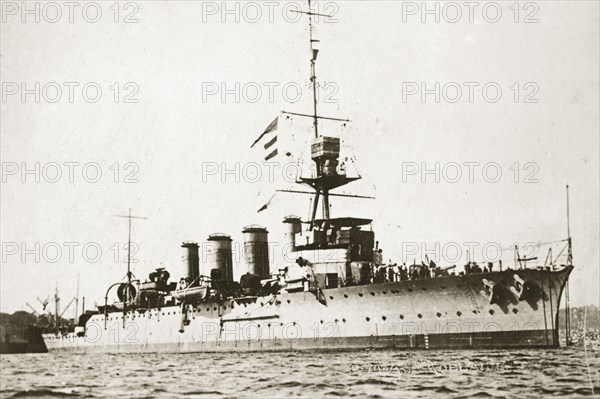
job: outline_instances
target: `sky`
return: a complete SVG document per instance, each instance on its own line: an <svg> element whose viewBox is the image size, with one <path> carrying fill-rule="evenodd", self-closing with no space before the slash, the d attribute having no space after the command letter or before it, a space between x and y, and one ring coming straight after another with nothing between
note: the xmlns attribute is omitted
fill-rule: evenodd
<svg viewBox="0 0 600 399"><path fill-rule="evenodd" d="M0 311L23 310L59 290L63 306L80 291L88 308L102 303L107 286L123 278L127 267L127 219L114 217L128 213L148 218L133 220L133 273L143 280L155 267L167 267L173 276L180 276L182 241L204 242L215 231L232 235L238 260L244 225L266 225L273 250L272 271L282 262L283 216L293 214L308 218L310 195L276 194L266 212L256 213L278 188L303 189L282 177L289 158L279 156L273 169L263 163L264 150L249 146L281 111L308 113L312 112L307 18L290 11L305 8L304 2L206 2L194 1L76 2L72 9L62 3L30 2L3 2L0 45L2 95L0 124L2 148ZM443 265L464 264L468 254L477 262L502 259L504 267L514 267L514 245L518 242L520 255L539 258L529 265L543 265L550 247L555 258L567 239L565 184L570 185L570 225L575 269L570 280L571 305L598 304L599 292L599 3L594 1L553 1L480 3L476 8L428 1L426 11L420 2L382 1L319 1L316 11L333 16L316 21L315 37L320 40L317 72L320 88L319 114L352 121L321 123L321 133L342 137L344 155L352 157L362 179L337 191L376 199L332 198L331 216L369 217L386 260L420 262L426 254ZM280 149L305 158L312 135L310 119L282 116L277 132ZM234 267L236 277L246 272L242 258Z"/></svg>

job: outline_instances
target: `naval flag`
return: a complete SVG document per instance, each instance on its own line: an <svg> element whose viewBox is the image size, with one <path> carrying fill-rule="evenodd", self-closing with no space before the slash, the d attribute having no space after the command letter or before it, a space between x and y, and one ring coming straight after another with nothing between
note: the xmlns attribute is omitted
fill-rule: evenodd
<svg viewBox="0 0 600 399"><path fill-rule="evenodd" d="M265 160L268 161L274 157L278 154L277 145L276 147L277 140L277 136L276 132L278 128L278 117L276 117L268 126L265 130L254 142L251 146L252 149L258 142L264 139L267 142L263 145L266 152Z"/></svg>

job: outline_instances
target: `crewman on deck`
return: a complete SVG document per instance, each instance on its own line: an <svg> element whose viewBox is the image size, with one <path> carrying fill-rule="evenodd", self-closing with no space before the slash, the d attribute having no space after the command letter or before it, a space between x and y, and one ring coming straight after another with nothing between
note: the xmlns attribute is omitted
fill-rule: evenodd
<svg viewBox="0 0 600 399"><path fill-rule="evenodd" d="M405 281L408 280L408 272L405 261L402 266L400 268L400 279L401 281Z"/></svg>
<svg viewBox="0 0 600 399"><path fill-rule="evenodd" d="M393 272L394 278L394 282L400 281L401 280L400 273L400 266L397 265L399 264L394 264Z"/></svg>

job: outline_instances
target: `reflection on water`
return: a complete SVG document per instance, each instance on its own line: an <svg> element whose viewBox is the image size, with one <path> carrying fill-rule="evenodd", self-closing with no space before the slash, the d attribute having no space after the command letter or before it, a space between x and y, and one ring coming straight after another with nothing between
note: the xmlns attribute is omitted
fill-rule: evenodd
<svg viewBox="0 0 600 399"><path fill-rule="evenodd" d="M561 348L552 350L387 351L303 352L204 354L59 355L48 354L6 355L0 356L0 397L150 397L161 398L188 395L199 397L259 397L263 398L300 397L353 397L386 398L409 397L502 397L593 396L585 353L582 348ZM599 353L587 351L587 360L596 395L600 392L599 372L600 368Z"/></svg>

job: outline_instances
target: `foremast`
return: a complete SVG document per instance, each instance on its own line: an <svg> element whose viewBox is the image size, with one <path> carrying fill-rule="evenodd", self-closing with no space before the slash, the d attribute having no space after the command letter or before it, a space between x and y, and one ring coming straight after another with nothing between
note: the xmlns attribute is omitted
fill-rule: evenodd
<svg viewBox="0 0 600 399"><path fill-rule="evenodd" d="M315 38L313 16L332 17L328 15L312 12L312 1L308 0L308 11L296 11L296 12L308 15L309 27L310 58L311 74L310 80L313 94L313 115L312 113L314 136L311 145L311 157L316 166L314 175L310 177L300 177L297 182L311 188L315 193L310 219L310 228L313 229L320 201L322 196L322 219L326 224L330 219L330 207L329 203L330 191L361 178L359 177L349 177L339 169L340 141L339 137L326 136L319 133L319 119L335 120L348 122L347 119L324 117L318 116L318 82L316 72L316 63L319 51L318 45L320 41Z"/></svg>

